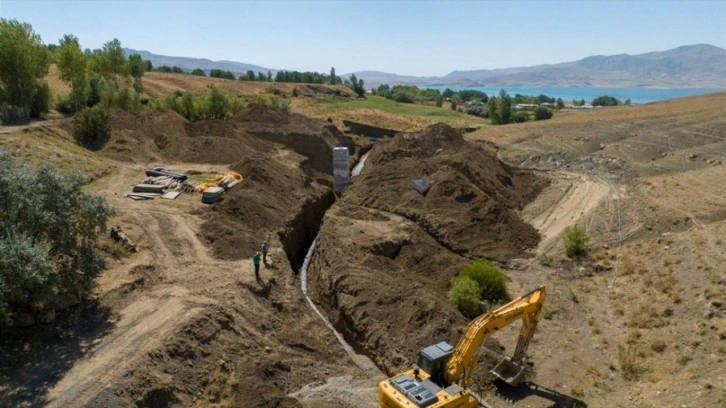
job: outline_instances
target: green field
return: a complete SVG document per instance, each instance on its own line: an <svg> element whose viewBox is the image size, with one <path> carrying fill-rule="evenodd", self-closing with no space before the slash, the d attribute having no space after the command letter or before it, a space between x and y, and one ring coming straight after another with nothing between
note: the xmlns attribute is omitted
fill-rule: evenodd
<svg viewBox="0 0 726 408"><path fill-rule="evenodd" d="M379 96L369 95L363 98L352 100L346 98L333 96L315 97L311 103L301 109L305 113L313 116L333 118L338 119L342 118L356 120L360 115L369 116L373 114L380 116L379 126L387 123L391 126L400 128L404 130L415 128L439 122L444 122L456 127L478 127L489 125L490 121L464 113L451 110L446 102L442 108L428 105L399 103ZM371 123L370 119L358 118L365 123Z"/></svg>

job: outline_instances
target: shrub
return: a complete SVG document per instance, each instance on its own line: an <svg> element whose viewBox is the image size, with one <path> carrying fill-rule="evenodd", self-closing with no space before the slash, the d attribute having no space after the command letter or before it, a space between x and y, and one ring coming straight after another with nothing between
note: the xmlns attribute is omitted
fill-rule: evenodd
<svg viewBox="0 0 726 408"><path fill-rule="evenodd" d="M292 97L297 97L299 96L299 92L297 87L293 87L292 92Z"/></svg>
<svg viewBox="0 0 726 408"><path fill-rule="evenodd" d="M534 112L534 119L535 121L540 120L544 120L552 118L553 114L553 112L549 109L545 107L539 106L534 109L533 114Z"/></svg>
<svg viewBox="0 0 726 408"><path fill-rule="evenodd" d="M30 111L30 117L40 117L40 115L49 111L50 105L50 90L48 84L44 83L37 85L36 92L32 100Z"/></svg>
<svg viewBox="0 0 726 408"><path fill-rule="evenodd" d="M566 255L571 258L580 258L586 256L589 251L588 243L589 239L586 235L584 228L577 225L573 227L568 227L565 229L564 240Z"/></svg>
<svg viewBox="0 0 726 408"><path fill-rule="evenodd" d="M523 123L529 121L530 117L529 113L527 112L522 111L518 112L512 116L512 122L515 123Z"/></svg>
<svg viewBox="0 0 726 408"><path fill-rule="evenodd" d="M0 261L0 326L12 324L15 314L55 309L81 299L91 292L93 282L103 268L103 262L96 252L96 235L105 229L105 224L112 211L101 197L88 195L81 190L87 179L79 175L59 176L52 167L32 168L24 164L0 148L0 195L3 199L3 214L0 221Z"/></svg>
<svg viewBox="0 0 726 408"><path fill-rule="evenodd" d="M507 288L507 277L495 264L489 261L474 261L463 268L461 275L469 278L476 282L480 290L479 299L493 303L510 300Z"/></svg>
<svg viewBox="0 0 726 408"><path fill-rule="evenodd" d="M449 299L454 306L463 313L470 317L474 317L480 313L480 302L479 297L480 289L477 283L469 277L463 276L459 276L453 280L451 288L449 292Z"/></svg>
<svg viewBox="0 0 726 408"><path fill-rule="evenodd" d="M627 380L637 380L647 371L647 367L641 362L640 353L636 345L630 345L626 347L620 347L618 353L619 364L624 378Z"/></svg>
<svg viewBox="0 0 726 408"><path fill-rule="evenodd" d="M99 106L92 108L86 108L74 115L74 129L73 134L77 143L91 149L99 149L106 141L110 133L109 122L109 118L108 114L104 108Z"/></svg>

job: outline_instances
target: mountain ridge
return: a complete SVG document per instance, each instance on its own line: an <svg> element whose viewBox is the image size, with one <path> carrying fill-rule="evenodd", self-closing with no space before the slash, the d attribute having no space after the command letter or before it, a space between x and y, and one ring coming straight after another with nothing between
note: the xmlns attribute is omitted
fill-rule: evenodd
<svg viewBox="0 0 726 408"><path fill-rule="evenodd" d="M391 85L440 86L541 86L564 87L608 87L619 88L634 87L657 88L726 88L726 49L702 43L682 46L663 51L655 51L638 54L593 55L574 61L523 67L465 70L455 70L443 76L418 76L371 70L358 71L344 74L340 77L347 78L352 74L363 80L368 89L385 83ZM208 73L212 69L219 69L231 72L238 76L249 71L266 73L270 71L274 74L280 70L257 65L227 60L215 61L204 58L179 57L156 54L148 51L125 48L126 54L137 53L144 59L151 61L154 66L178 66L188 72L198 67Z"/></svg>

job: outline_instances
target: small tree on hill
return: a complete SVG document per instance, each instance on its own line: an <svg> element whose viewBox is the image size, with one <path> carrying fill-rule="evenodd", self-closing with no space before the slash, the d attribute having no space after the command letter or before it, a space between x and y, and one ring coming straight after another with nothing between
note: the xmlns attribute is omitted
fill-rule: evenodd
<svg viewBox="0 0 726 408"><path fill-rule="evenodd" d="M99 149L106 141L110 133L109 122L109 117L105 109L100 105L93 108L86 108L74 115L74 137L78 144L91 149Z"/></svg>
<svg viewBox="0 0 726 408"><path fill-rule="evenodd" d="M564 232L564 244L567 256L571 258L581 258L587 255L589 251L588 243L589 239L586 234L584 228L577 225L566 228Z"/></svg>
<svg viewBox="0 0 726 408"><path fill-rule="evenodd" d="M542 106L539 106L535 108L533 112L535 121L536 120L544 120L552 118L553 114L551 110L547 108Z"/></svg>

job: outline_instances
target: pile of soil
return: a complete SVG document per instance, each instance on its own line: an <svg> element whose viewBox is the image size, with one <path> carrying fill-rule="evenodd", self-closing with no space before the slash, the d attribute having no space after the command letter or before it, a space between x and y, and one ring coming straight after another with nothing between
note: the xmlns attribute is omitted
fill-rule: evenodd
<svg viewBox="0 0 726 408"><path fill-rule="evenodd" d="M282 145L309 158L317 158L311 162L316 170L332 174L332 148L340 146L348 147L352 155L355 151L355 144L351 139L327 122L297 114L281 112L264 105L253 104L229 120L203 120L190 122L172 110L164 109L148 109L137 116L121 110L112 110L110 124L111 133L109 139L100 150L101 155L117 160L142 163L175 161L212 164L235 163L252 154L270 152L273 148L270 142Z"/></svg>
<svg viewBox="0 0 726 408"><path fill-rule="evenodd" d="M419 349L444 339L455 346L468 321L448 303L447 293L451 279L473 258L491 258L504 259L520 255L539 241L537 231L519 218L516 211L538 194L547 183L529 172L513 168L499 161L491 147L467 142L450 126L437 124L420 133L399 134L394 139L377 143L371 150L361 175L355 179L325 216L309 273L313 296L323 307L334 324L352 344L389 374L410 367ZM426 177L432 181L431 189L424 195L410 187L411 180Z"/></svg>
<svg viewBox="0 0 726 408"><path fill-rule="evenodd" d="M490 258L502 260L521 255L523 251L537 244L539 237L535 229L521 220L517 213L527 203L534 199L548 182L537 177L530 171L516 169L500 161L493 150L485 145L466 142L456 130L445 124L437 124L420 133L404 134L376 144L370 152L364 170L345 192L344 202L396 214L414 222L441 245L457 254L471 258ZM432 181L431 189L424 195L411 188L411 182L422 177Z"/></svg>

